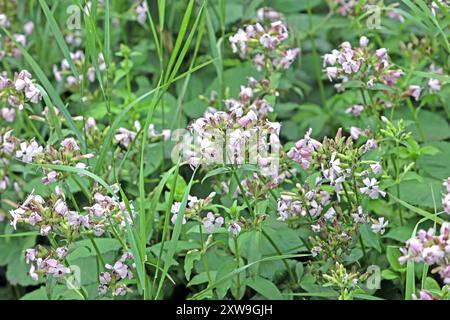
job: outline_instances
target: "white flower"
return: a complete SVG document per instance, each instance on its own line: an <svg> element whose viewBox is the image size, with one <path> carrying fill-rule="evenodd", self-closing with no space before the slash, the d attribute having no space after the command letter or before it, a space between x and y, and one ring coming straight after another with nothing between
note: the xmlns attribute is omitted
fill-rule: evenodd
<svg viewBox="0 0 450 320"><path fill-rule="evenodd" d="M384 234L385 230L385 229L389 223L387 220L385 221L384 217L380 217L379 219L378 217L378 221L372 224L371 228L374 233L379 233L382 235Z"/></svg>
<svg viewBox="0 0 450 320"><path fill-rule="evenodd" d="M366 187L359 188L362 194L366 194L372 199L377 199L380 195L384 198L386 194L387 193L379 189L378 184L377 186L378 182L375 178L370 179L366 177L363 181Z"/></svg>
<svg viewBox="0 0 450 320"><path fill-rule="evenodd" d="M229 224L229 226L228 230L232 235L236 236L241 232L241 228L239 224L233 221L232 220Z"/></svg>

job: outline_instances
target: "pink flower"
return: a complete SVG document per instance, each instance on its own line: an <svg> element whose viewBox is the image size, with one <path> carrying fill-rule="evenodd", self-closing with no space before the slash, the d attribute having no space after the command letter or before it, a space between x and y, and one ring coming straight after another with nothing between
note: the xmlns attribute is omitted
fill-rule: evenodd
<svg viewBox="0 0 450 320"><path fill-rule="evenodd" d="M413 97L416 100L414 101L419 101L420 96L421 94L421 90L420 86L414 85L410 85L406 93L406 95Z"/></svg>
<svg viewBox="0 0 450 320"><path fill-rule="evenodd" d="M228 230L233 236L237 236L241 231L241 228L239 224L233 221L230 221Z"/></svg>
<svg viewBox="0 0 450 320"><path fill-rule="evenodd" d="M62 216L65 216L69 212L68 207L65 201L61 199L58 199L54 205L54 211L58 214Z"/></svg>
<svg viewBox="0 0 450 320"><path fill-rule="evenodd" d="M254 123L258 120L258 117L256 113L252 110L250 110L246 115L238 120L239 125L243 126L244 127L248 126Z"/></svg>
<svg viewBox="0 0 450 320"><path fill-rule="evenodd" d="M101 272L99 275L99 280L100 284L104 285L108 285L111 281L111 274L108 272Z"/></svg>
<svg viewBox="0 0 450 320"><path fill-rule="evenodd" d="M331 53L332 54L325 54L324 56L324 60L323 65L324 67L328 65L334 66L335 65L338 58L340 54L340 52L339 51L334 49Z"/></svg>
<svg viewBox="0 0 450 320"><path fill-rule="evenodd" d="M354 105L346 109L346 113L351 113L356 116L358 117L364 109L364 106L360 105Z"/></svg>
<svg viewBox="0 0 450 320"><path fill-rule="evenodd" d="M24 24L24 31L27 35L31 35L33 33L34 29L34 23L31 21L29 21Z"/></svg>
<svg viewBox="0 0 450 320"><path fill-rule="evenodd" d="M37 157L39 155L43 152L43 147L38 145L33 139L29 144L27 142L23 142L20 144L20 148L21 149L16 152L16 156L18 159L22 159L22 161L29 163L33 161L33 158Z"/></svg>
<svg viewBox="0 0 450 320"><path fill-rule="evenodd" d="M45 225L41 226L40 232L41 236L47 236L52 231L52 227L48 225Z"/></svg>
<svg viewBox="0 0 450 320"><path fill-rule="evenodd" d="M178 214L174 214L171 219L171 222L175 225L177 220ZM187 221L184 215L183 216L182 224L186 224L187 222Z"/></svg>
<svg viewBox="0 0 450 320"><path fill-rule="evenodd" d="M34 265L32 264L30 267L29 274L32 279L32 280L37 282L38 280L38 274L36 273L36 269Z"/></svg>
<svg viewBox="0 0 450 320"><path fill-rule="evenodd" d="M338 69L335 67L327 67L326 70L327 75L330 81L332 81L335 77L336 79L337 75Z"/></svg>
<svg viewBox="0 0 450 320"><path fill-rule="evenodd" d="M374 164L370 164L370 168L371 168L374 174L378 174L382 172L383 167L382 166L379 162L378 162Z"/></svg>
<svg viewBox="0 0 450 320"><path fill-rule="evenodd" d="M413 295L413 299L416 300L435 300L431 293L429 291L425 290L420 290L419 295L419 299L414 293Z"/></svg>
<svg viewBox="0 0 450 320"><path fill-rule="evenodd" d="M8 17L5 14L1 13L0 16L0 26L2 27L7 28L11 25L10 24Z"/></svg>
<svg viewBox="0 0 450 320"><path fill-rule="evenodd" d="M47 185L51 183L56 181L57 179L57 175L58 175L56 171L51 171L43 178L42 179L42 183L45 185Z"/></svg>
<svg viewBox="0 0 450 320"><path fill-rule="evenodd" d="M357 140L361 134L362 132L362 130L360 128L352 126L350 129L350 133L353 140Z"/></svg>
<svg viewBox="0 0 450 320"><path fill-rule="evenodd" d="M251 98L253 97L253 92L252 88L243 86L241 86L240 94L240 98L245 101L247 101Z"/></svg>
<svg viewBox="0 0 450 320"><path fill-rule="evenodd" d="M132 131L130 131L124 128L119 128L118 131L118 133L116 133L115 138L119 143L122 147L127 148L131 142L135 139L136 135L136 133Z"/></svg>
<svg viewBox="0 0 450 320"><path fill-rule="evenodd" d="M65 148L68 151L79 151L80 149L77 143L74 138L66 138L61 142L61 146Z"/></svg>
<svg viewBox="0 0 450 320"><path fill-rule="evenodd" d="M450 193L446 195L442 198L442 205L445 212L450 215Z"/></svg>
<svg viewBox="0 0 450 320"><path fill-rule="evenodd" d="M431 78L428 83L429 91L430 93L434 93L437 92L441 90L441 82L439 80Z"/></svg>
<svg viewBox="0 0 450 320"><path fill-rule="evenodd" d="M443 186L446 187L447 190L450 194L450 177L449 177L445 180L444 181Z"/></svg>
<svg viewBox="0 0 450 320"><path fill-rule="evenodd" d="M379 48L381 49L377 49L375 53L376 57L381 60L386 60L388 57L388 52L386 48Z"/></svg>
<svg viewBox="0 0 450 320"><path fill-rule="evenodd" d="M28 264L36 260L37 251L34 249L26 249L25 255L26 263Z"/></svg>
<svg viewBox="0 0 450 320"><path fill-rule="evenodd" d="M360 190L362 194L366 194L372 199L377 199L380 195L384 198L386 194L384 191L380 190L378 186L378 181L374 178L370 179L366 177L363 181L365 187L360 188Z"/></svg>
<svg viewBox="0 0 450 320"><path fill-rule="evenodd" d="M68 250L68 248L66 247L59 247L56 249L56 253L58 257L58 259L62 260L63 259L67 256Z"/></svg>
<svg viewBox="0 0 450 320"><path fill-rule="evenodd" d="M108 265L108 264L105 266L106 268L111 270L116 274L122 279L125 279L128 275L129 270L127 265L120 261L118 261L113 265L115 266Z"/></svg>
<svg viewBox="0 0 450 320"><path fill-rule="evenodd" d="M367 47L367 46L369 42L368 38L364 36L362 36L359 41L360 48L361 47Z"/></svg>
<svg viewBox="0 0 450 320"><path fill-rule="evenodd" d="M1 115L3 119L7 122L14 122L14 121L16 117L16 112L14 108L7 108L5 107L1 109Z"/></svg>
<svg viewBox="0 0 450 320"><path fill-rule="evenodd" d="M147 0L143 1L136 7L135 11L137 15L137 16L136 20L142 25L144 25L146 21L147 17L148 6L147 5Z"/></svg>

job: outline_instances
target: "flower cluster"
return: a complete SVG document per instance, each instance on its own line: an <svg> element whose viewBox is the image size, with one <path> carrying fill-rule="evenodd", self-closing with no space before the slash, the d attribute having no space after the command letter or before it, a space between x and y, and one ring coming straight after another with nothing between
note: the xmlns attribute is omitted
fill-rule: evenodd
<svg viewBox="0 0 450 320"><path fill-rule="evenodd" d="M229 112L217 111L212 108L205 112L204 116L193 122L189 127L193 136L193 141L187 141L193 143L193 148L185 149L184 154L193 168L201 164L209 165L226 163L240 166L247 162L260 165L263 174L270 174L277 172L278 160L278 152L280 148L279 134L281 126L278 122L271 122L267 120L268 114L273 111L271 105L261 96L268 92L275 94L266 80L259 81L249 77L247 86L241 86L239 99L231 99L224 100Z"/></svg>
<svg viewBox="0 0 450 320"><path fill-rule="evenodd" d="M67 255L68 251L68 247L59 247L55 249L49 249L40 245L35 248L30 248L25 251L25 257L26 263L30 265L29 275L34 281L38 281L39 275L46 277L47 275L51 275L56 278L60 278L66 275L71 273L70 268L66 267L63 261Z"/></svg>
<svg viewBox="0 0 450 320"><path fill-rule="evenodd" d="M350 42L343 42L340 46L340 50L335 49L330 53L324 55L324 59L323 66L326 67L325 71L330 81L340 79L344 83L353 80L361 81L366 87L371 87L377 84L383 84L389 86L393 86L399 77L403 75L403 71L394 67L389 60L388 50L385 48L381 48L374 51L368 47L369 40L365 37L360 37L360 47L353 48Z"/></svg>
<svg viewBox="0 0 450 320"><path fill-rule="evenodd" d="M120 201L114 196L112 197L107 195L105 191L98 187L98 183L95 183L93 193L93 202L91 206L83 208L89 212L89 223L95 236L101 236L109 226L119 225L121 228L125 228L127 224L132 225L133 223L133 218L136 214L132 203L129 204L131 215L124 201ZM113 191L117 193L119 190L117 185L113 185Z"/></svg>
<svg viewBox="0 0 450 320"><path fill-rule="evenodd" d="M23 70L15 74L13 79L9 79L6 73L0 74L0 99L6 107L1 108L1 117L8 122L14 122L16 115L16 110L23 110L25 103L29 102L35 104L41 100L42 96L40 91L35 84L31 74L27 70Z"/></svg>
<svg viewBox="0 0 450 320"><path fill-rule="evenodd" d="M440 231L440 235L435 235L435 229L431 228L427 231L421 229L417 234L417 236L410 239L406 242L406 248L402 248L400 249L403 255L399 258L399 262L403 264L408 261L423 262L430 266L436 266L432 269L432 273L438 273L446 284L450 284L450 222L446 222L442 224Z"/></svg>
<svg viewBox="0 0 450 320"><path fill-rule="evenodd" d="M232 47L233 53L238 53L242 59L250 55L258 71L259 70L288 69L295 60L301 49L296 48L292 48L283 43L287 40L289 34L288 29L282 16L277 12L270 8L262 8L257 11L258 23L248 25L243 29L239 29L235 35L228 37ZM265 24L266 20L269 25Z"/></svg>
<svg viewBox="0 0 450 320"><path fill-rule="evenodd" d="M200 199L195 196L188 196L188 201L186 209L184 214L182 223L185 224L187 221L187 219L196 219L200 220L200 215L201 211L205 209L212 201L216 194L212 192L204 199ZM171 208L171 213L173 214L171 220L173 224L175 224L180 210L181 204L180 202L174 202Z"/></svg>
<svg viewBox="0 0 450 320"><path fill-rule="evenodd" d="M6 57L11 57L16 59L21 57L21 52L16 43L17 42L20 46L25 47L27 44L27 36L33 34L34 30L34 23L31 21L27 21L22 27L23 33L14 32L10 30L14 39L11 39L7 36L3 36L0 42L0 60ZM0 13L0 27L8 29L12 29L19 30L12 27L12 24L6 13ZM17 10L14 3L9 3L14 7L8 8L11 9L11 13ZM6 10L5 5L3 5L2 10Z"/></svg>
<svg viewBox="0 0 450 320"><path fill-rule="evenodd" d="M98 291L100 295L105 295L109 291L111 291L113 296L123 296L132 290L126 285L126 280L130 280L133 278L133 274L132 269L134 269L136 265L132 262L133 260L133 256L130 252L126 252L113 264L115 265L106 264L105 268L110 271L101 272L99 275L99 283Z"/></svg>
<svg viewBox="0 0 450 320"><path fill-rule="evenodd" d="M306 181L304 185L297 183L295 189L283 193L278 200L278 208L279 220L295 222L297 217L305 217L314 223L311 227L316 236L310 240L314 245L311 252L315 256L323 251L329 256L334 256L336 250L346 248L345 244L350 245L351 240L358 231L360 225L371 220L359 205L362 194L371 199L376 199L385 196L385 192L380 190L376 176L382 172L382 165L376 161L362 160L363 155L375 144L370 140L359 147L355 146L352 138L343 138L340 129L334 139L325 138L322 143L311 138L311 129L302 137L288 153L288 156L297 163L305 170L314 168L319 170L320 174L313 180ZM383 234L388 222L382 216L372 224L372 230ZM346 204L349 210L344 209Z"/></svg>
<svg viewBox="0 0 450 320"><path fill-rule="evenodd" d="M27 224L33 227L39 227L41 236L46 236L53 232L62 235L68 239L76 239L80 234L82 227L86 228L90 227L88 216L83 215L76 211L71 211L68 206L63 193L58 186L55 190L55 195L52 195L48 201L45 201L43 197L32 192L18 208L10 211L12 219L11 224L16 230L18 223L22 223Z"/></svg>
<svg viewBox="0 0 450 320"><path fill-rule="evenodd" d="M35 141L25 142L20 143L18 150L16 152L16 158L28 163L32 162L55 165L61 165L72 166L81 169L86 169L87 165L81 161L84 159L89 159L95 156L92 154L81 154L79 145L74 138L67 138L60 142L60 148L57 149L50 145L47 145L46 150ZM42 181L45 185L66 178L69 173L58 172L51 169L43 169L45 175Z"/></svg>
<svg viewBox="0 0 450 320"><path fill-rule="evenodd" d="M387 12L388 17L398 20L401 22L405 21L403 17L398 11L394 10L399 4L395 3L385 6L382 1L376 0L327 0L328 3L331 9L336 12L343 16L347 17L348 16L357 18L362 16L365 12L372 12L378 14L382 14L385 12ZM380 6L381 3L384 6Z"/></svg>
<svg viewBox="0 0 450 320"><path fill-rule="evenodd" d="M121 148L127 149L130 145L135 139L139 131L141 131L142 127L139 121L134 121L134 127L135 131L129 130L122 127L118 129L115 135L115 139ZM150 124L148 129L147 136L151 142L156 142L161 140L166 141L170 139L171 135L171 129L164 129L160 132L156 132L154 124Z"/></svg>
<svg viewBox="0 0 450 320"><path fill-rule="evenodd" d="M78 80L72 73L71 67L67 59L63 59L60 64L60 66L58 69L58 65L53 65L53 74L56 81L60 82L65 80L66 86L70 89L76 88L78 84L84 80L83 71L84 66L85 62L85 57L83 51L79 50L70 53L71 58L77 70L80 74ZM91 65L86 69L87 80L91 83L95 82L96 77L95 68ZM102 71L106 70L106 65L103 54L99 52L98 57L98 62L99 70Z"/></svg>
<svg viewBox="0 0 450 320"><path fill-rule="evenodd" d="M215 230L221 227L224 223L224 219L223 217L214 215L212 212L208 212L206 216L203 220L203 225L207 231L208 233L212 233Z"/></svg>
<svg viewBox="0 0 450 320"><path fill-rule="evenodd" d="M141 1L137 3L137 5L135 9L136 19L139 24L144 25L147 19L148 9L147 1Z"/></svg>
<svg viewBox="0 0 450 320"><path fill-rule="evenodd" d="M442 83L443 82L437 79L431 78L430 78L428 82L428 89L430 93L435 93L440 91L441 89ZM433 64L429 66L429 72L432 73L440 75L444 75L443 69L442 67L438 67Z"/></svg>

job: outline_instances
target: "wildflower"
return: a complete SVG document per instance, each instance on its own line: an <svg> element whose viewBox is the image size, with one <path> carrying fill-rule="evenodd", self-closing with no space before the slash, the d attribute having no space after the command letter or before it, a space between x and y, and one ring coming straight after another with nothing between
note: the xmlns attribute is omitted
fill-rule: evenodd
<svg viewBox="0 0 450 320"><path fill-rule="evenodd" d="M370 164L370 168L371 168L373 173L376 174L377 174L381 173L383 168L381 164L382 163L376 162L378 163Z"/></svg>
<svg viewBox="0 0 450 320"><path fill-rule="evenodd" d="M328 209L324 216L326 220L330 220L333 219L336 213L335 209L332 207Z"/></svg>
<svg viewBox="0 0 450 320"><path fill-rule="evenodd" d="M26 249L25 254L26 263L28 264L36 260L36 257L37 253L35 249Z"/></svg>
<svg viewBox="0 0 450 320"><path fill-rule="evenodd" d="M124 128L119 128L118 131L118 133L116 133L115 138L119 143L122 147L127 148L130 144L135 138L136 136L136 132L130 131Z"/></svg>
<svg viewBox="0 0 450 320"><path fill-rule="evenodd" d="M100 284L104 285L108 285L111 281L111 274L108 272L101 272L99 275L99 280Z"/></svg>
<svg viewBox="0 0 450 320"><path fill-rule="evenodd" d="M54 205L54 211L60 215L62 216L66 216L69 212L69 210L67 205L65 201L61 199L58 199Z"/></svg>
<svg viewBox="0 0 450 320"><path fill-rule="evenodd" d="M20 149L16 153L16 157L21 160L28 163L32 162L34 158L35 158L43 152L43 147L38 145L36 141L31 139L30 143L24 142L23 141L20 145Z"/></svg>
<svg viewBox="0 0 450 320"><path fill-rule="evenodd" d="M208 233L212 233L213 232L215 228L219 228L223 225L224 221L223 217L218 217L216 218L212 212L208 212L207 216L203 219L203 225L206 229Z"/></svg>
<svg viewBox="0 0 450 320"><path fill-rule="evenodd" d="M66 247L58 247L56 250L56 252L58 259L62 260L63 259L67 256L68 252L68 248Z"/></svg>
<svg viewBox="0 0 450 320"><path fill-rule="evenodd" d="M237 223L233 221L230 221L228 230L233 236L237 236L241 231L241 226Z"/></svg>
<svg viewBox="0 0 450 320"><path fill-rule="evenodd" d="M353 140L357 140L361 134L362 132L362 130L360 128L352 126L350 129L350 133Z"/></svg>
<svg viewBox="0 0 450 320"><path fill-rule="evenodd" d="M358 206L357 211L356 213L352 213L351 216L354 222L358 224L361 224L366 222L366 214L363 213L363 208L360 206Z"/></svg>
<svg viewBox="0 0 450 320"><path fill-rule="evenodd" d="M174 214L171 219L171 221L173 224L177 224L176 223L178 217L178 214ZM186 218L183 214L182 224L186 224L187 222Z"/></svg>
<svg viewBox="0 0 450 320"><path fill-rule="evenodd" d="M359 41L360 48L361 47L367 47L367 46L369 42L368 38L364 36L362 36Z"/></svg>
<svg viewBox="0 0 450 320"><path fill-rule="evenodd" d="M327 67L326 70L327 75L330 81L332 81L335 77L336 79L338 71L337 67Z"/></svg>
<svg viewBox="0 0 450 320"><path fill-rule="evenodd" d="M351 113L356 116L359 117L361 113L364 109L364 106L356 104L346 109L346 113Z"/></svg>
<svg viewBox="0 0 450 320"><path fill-rule="evenodd" d="M135 10L137 15L137 21L142 25L144 25L146 21L147 17L148 8L147 5L147 1L142 1L136 8Z"/></svg>
<svg viewBox="0 0 450 320"><path fill-rule="evenodd" d="M5 14L1 13L0 16L0 26L2 27L7 28L11 25L10 24L8 17Z"/></svg>
<svg viewBox="0 0 450 320"><path fill-rule="evenodd" d="M419 101L419 100L421 93L421 87L416 85L411 85L406 92L405 95L413 97L416 100L414 101Z"/></svg>
<svg viewBox="0 0 450 320"><path fill-rule="evenodd" d="M42 183L45 185L47 185L51 183L56 181L58 175L56 171L51 171L42 179Z"/></svg>
<svg viewBox="0 0 450 320"><path fill-rule="evenodd" d="M420 290L418 298L416 294L413 294L412 296L413 300L436 300L430 292L426 290Z"/></svg>
<svg viewBox="0 0 450 320"><path fill-rule="evenodd" d="M389 223L387 220L385 221L384 217L380 217L376 222L371 225L371 228L374 233L379 233L382 235L384 234L385 230L385 229Z"/></svg>
<svg viewBox="0 0 450 320"><path fill-rule="evenodd" d="M380 190L378 186L378 181L374 178L370 179L366 177L363 181L365 187L360 188L360 190L362 194L366 194L372 199L377 199L380 195L384 198L386 194L384 191Z"/></svg>
<svg viewBox="0 0 450 320"><path fill-rule="evenodd" d="M322 248L318 246L316 246L312 248L311 251L312 256L315 257L322 251Z"/></svg>
<svg viewBox="0 0 450 320"><path fill-rule="evenodd" d="M33 33L34 29L34 23L31 21L29 21L24 24L24 31L27 35L31 35Z"/></svg>
<svg viewBox="0 0 450 320"><path fill-rule="evenodd" d="M80 149L77 143L74 138L66 138L61 142L61 146L65 148L68 151L79 151Z"/></svg>
<svg viewBox="0 0 450 320"><path fill-rule="evenodd" d="M441 90L441 82L439 80L431 78L428 83L429 91L430 93L434 93L437 92Z"/></svg>

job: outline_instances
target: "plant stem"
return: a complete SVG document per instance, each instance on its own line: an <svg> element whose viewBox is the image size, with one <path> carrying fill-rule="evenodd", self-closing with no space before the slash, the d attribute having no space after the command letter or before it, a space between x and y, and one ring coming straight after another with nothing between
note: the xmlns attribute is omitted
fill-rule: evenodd
<svg viewBox="0 0 450 320"><path fill-rule="evenodd" d="M240 266L240 257L239 250L238 241L236 236L234 236L235 252L235 254L237 262L237 268L241 267ZM238 273L237 276L237 293L238 299L240 296L240 286L241 288L240 279L240 273Z"/></svg>
<svg viewBox="0 0 450 320"><path fill-rule="evenodd" d="M204 241L202 229L202 225L199 221L199 229L201 245L201 259L203 263L207 274L208 280L208 286L211 285L212 281L211 275L209 269L207 260L205 258L206 249L204 245Z"/></svg>
<svg viewBox="0 0 450 320"><path fill-rule="evenodd" d="M254 219L254 222L256 222L256 216L253 210L250 206L250 203L246 195L239 179L237 175L234 167L231 169L233 176L235 179L246 204L249 209L250 213ZM276 251L278 255L282 255L282 253L279 249L276 244L266 232L261 228L262 233L266 238L275 250ZM282 259L283 262L287 270L292 283L294 286L296 283L295 278L286 260L287 259Z"/></svg>
<svg viewBox="0 0 450 320"><path fill-rule="evenodd" d="M409 110L412 116L415 123L415 125L418 131L420 136L423 143L426 143L426 138L417 115L417 110L415 110L413 105L410 99L408 98L406 99Z"/></svg>

